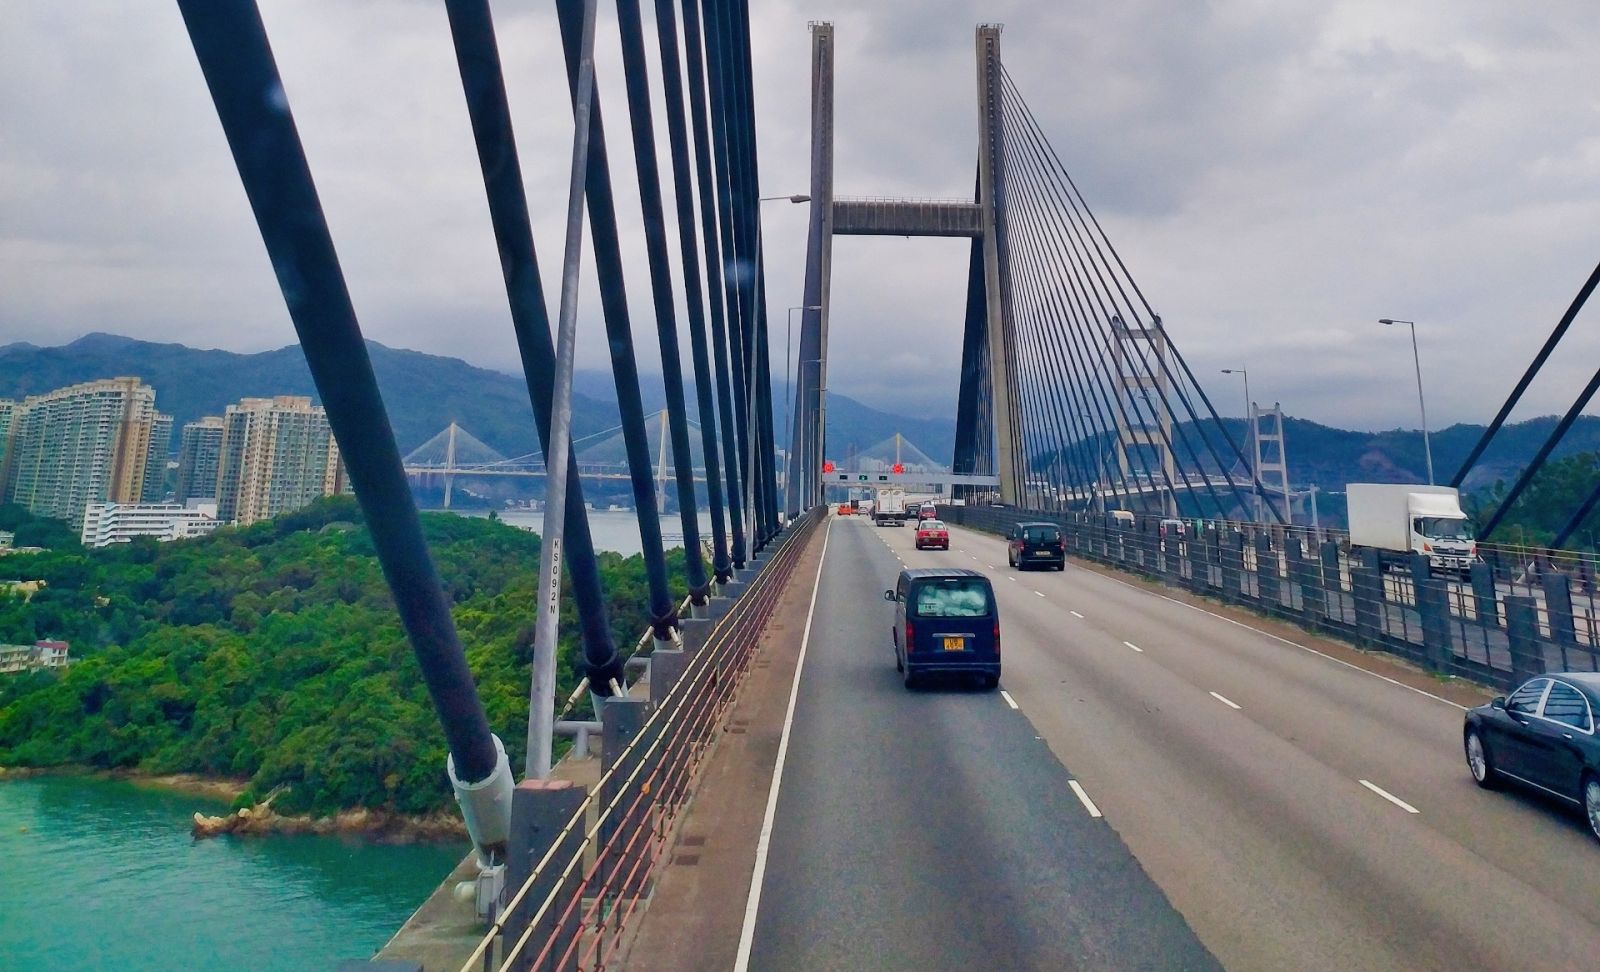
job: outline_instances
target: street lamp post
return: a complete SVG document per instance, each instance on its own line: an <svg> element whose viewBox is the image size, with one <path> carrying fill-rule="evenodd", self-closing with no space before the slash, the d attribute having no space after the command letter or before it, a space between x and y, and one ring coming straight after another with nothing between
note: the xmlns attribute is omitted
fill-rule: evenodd
<svg viewBox="0 0 1600 972"><path fill-rule="evenodd" d="M1430 441L1420 367L1420 359L1415 330L1415 322L1411 321L1385 318L1378 321L1385 325L1405 324L1410 327L1413 346L1415 368L1417 381L1427 470L1428 484L1433 485L1435 480Z"/></svg>
<svg viewBox="0 0 1600 972"><path fill-rule="evenodd" d="M1251 477L1251 492L1255 499L1256 517L1258 521L1263 519L1262 502L1255 467L1255 440L1258 431L1253 413L1253 401L1249 392L1248 371L1245 367L1235 369L1220 369L1222 374L1238 374L1243 378L1246 404L1245 415L1249 433L1248 446L1251 451L1247 464Z"/></svg>

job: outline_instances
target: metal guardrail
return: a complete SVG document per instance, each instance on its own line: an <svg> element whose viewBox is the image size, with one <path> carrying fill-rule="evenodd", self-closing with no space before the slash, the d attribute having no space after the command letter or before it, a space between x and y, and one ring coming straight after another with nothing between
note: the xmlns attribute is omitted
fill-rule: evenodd
<svg viewBox="0 0 1600 972"><path fill-rule="evenodd" d="M720 723L748 669L753 650L805 547L805 540L825 518L825 507L802 518L710 632L678 679L619 751L555 837L525 882L509 894L499 916L460 970L598 969L617 951L629 921L647 900L656 867L669 845Z"/></svg>
<svg viewBox="0 0 1600 972"><path fill-rule="evenodd" d="M1502 555L1493 549L1464 576L1436 576L1419 554L1399 571L1380 568L1373 551L1351 557L1348 538L1335 531L1211 521L1186 521L1185 536L1161 535L1153 518L1122 527L1093 514L1056 514L989 506L941 506L939 515L948 522L1004 535L1018 522L1050 522L1061 526L1068 553L1235 604L1368 647L1388 651L1432 671L1508 689L1544 671L1600 671L1600 628L1592 565L1583 569L1581 560Z"/></svg>

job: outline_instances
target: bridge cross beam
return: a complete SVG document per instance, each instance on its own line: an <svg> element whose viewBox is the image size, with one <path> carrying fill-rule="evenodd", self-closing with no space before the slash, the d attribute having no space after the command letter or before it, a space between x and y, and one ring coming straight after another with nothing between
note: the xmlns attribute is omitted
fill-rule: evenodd
<svg viewBox="0 0 1600 972"><path fill-rule="evenodd" d="M1015 342L1007 248L999 25L982 25L976 29L977 101L980 125L977 158L977 184L973 201L882 197L838 198L834 192L834 29L831 23L812 23L811 202L801 330L790 445L796 468L785 502L792 512L822 502L832 257L834 236L959 237L973 240L956 451L952 467L962 474L985 476L995 471L1002 502L1017 503L1022 495L1026 450L1016 391Z"/></svg>

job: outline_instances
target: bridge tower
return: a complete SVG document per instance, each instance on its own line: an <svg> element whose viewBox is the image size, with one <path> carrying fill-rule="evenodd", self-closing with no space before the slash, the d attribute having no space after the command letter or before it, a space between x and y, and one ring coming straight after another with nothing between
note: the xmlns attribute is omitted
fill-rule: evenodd
<svg viewBox="0 0 1600 972"><path fill-rule="evenodd" d="M815 22L810 25L813 51L810 215L801 336L791 444L797 471L786 488L786 508L793 512L821 502L826 420L827 355L833 237L848 235L963 237L972 240L953 471L958 474L998 475L1001 502L1020 504L1027 457L1015 394L1014 339L1006 249L1005 169L1002 139L1000 25L980 25L975 32L979 133L976 188L973 201L887 198L836 198L833 189L833 147L834 29L831 23Z"/></svg>
<svg viewBox="0 0 1600 972"><path fill-rule="evenodd" d="M448 436L447 441L444 479L445 487L443 501L443 508L447 510L451 509L454 476L456 464L456 447L458 426L456 422L452 421L447 429Z"/></svg>
<svg viewBox="0 0 1600 972"><path fill-rule="evenodd" d="M1250 402L1250 430L1254 445L1254 458L1256 505L1256 520L1264 523L1268 521L1267 511L1262 508L1271 504L1271 496L1275 493L1282 497L1284 520L1292 521L1291 499L1281 404L1275 402L1269 410Z"/></svg>
<svg viewBox="0 0 1600 972"><path fill-rule="evenodd" d="M1144 468L1159 468L1163 471L1162 509L1167 516L1176 516L1176 500L1171 486L1176 480L1176 465L1172 447L1173 420L1170 409L1152 407L1149 398L1152 390L1165 401L1168 388L1167 341L1158 315L1150 326L1129 327L1119 316L1112 316L1112 326L1119 397L1116 403L1117 453L1122 478L1126 482L1134 470L1129 456L1132 450L1154 452L1156 461L1143 463ZM1140 405L1157 416L1153 423L1140 414Z"/></svg>

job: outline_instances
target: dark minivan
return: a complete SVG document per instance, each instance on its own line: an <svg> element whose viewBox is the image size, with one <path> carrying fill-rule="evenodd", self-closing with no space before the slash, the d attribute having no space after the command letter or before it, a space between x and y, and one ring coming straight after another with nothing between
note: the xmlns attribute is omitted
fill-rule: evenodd
<svg viewBox="0 0 1600 972"><path fill-rule="evenodd" d="M1048 522L1017 523L1011 529L1008 540L1008 559L1011 567L1026 570L1029 566L1053 567L1057 570L1065 570L1065 543L1060 527Z"/></svg>
<svg viewBox="0 0 1600 972"><path fill-rule="evenodd" d="M892 633L897 670L903 672L906 688L912 688L923 674L977 675L988 689L998 687L1001 670L1000 630L997 603L988 578L972 569L906 569L900 573L895 590L885 591L885 599L895 603L895 621Z"/></svg>

